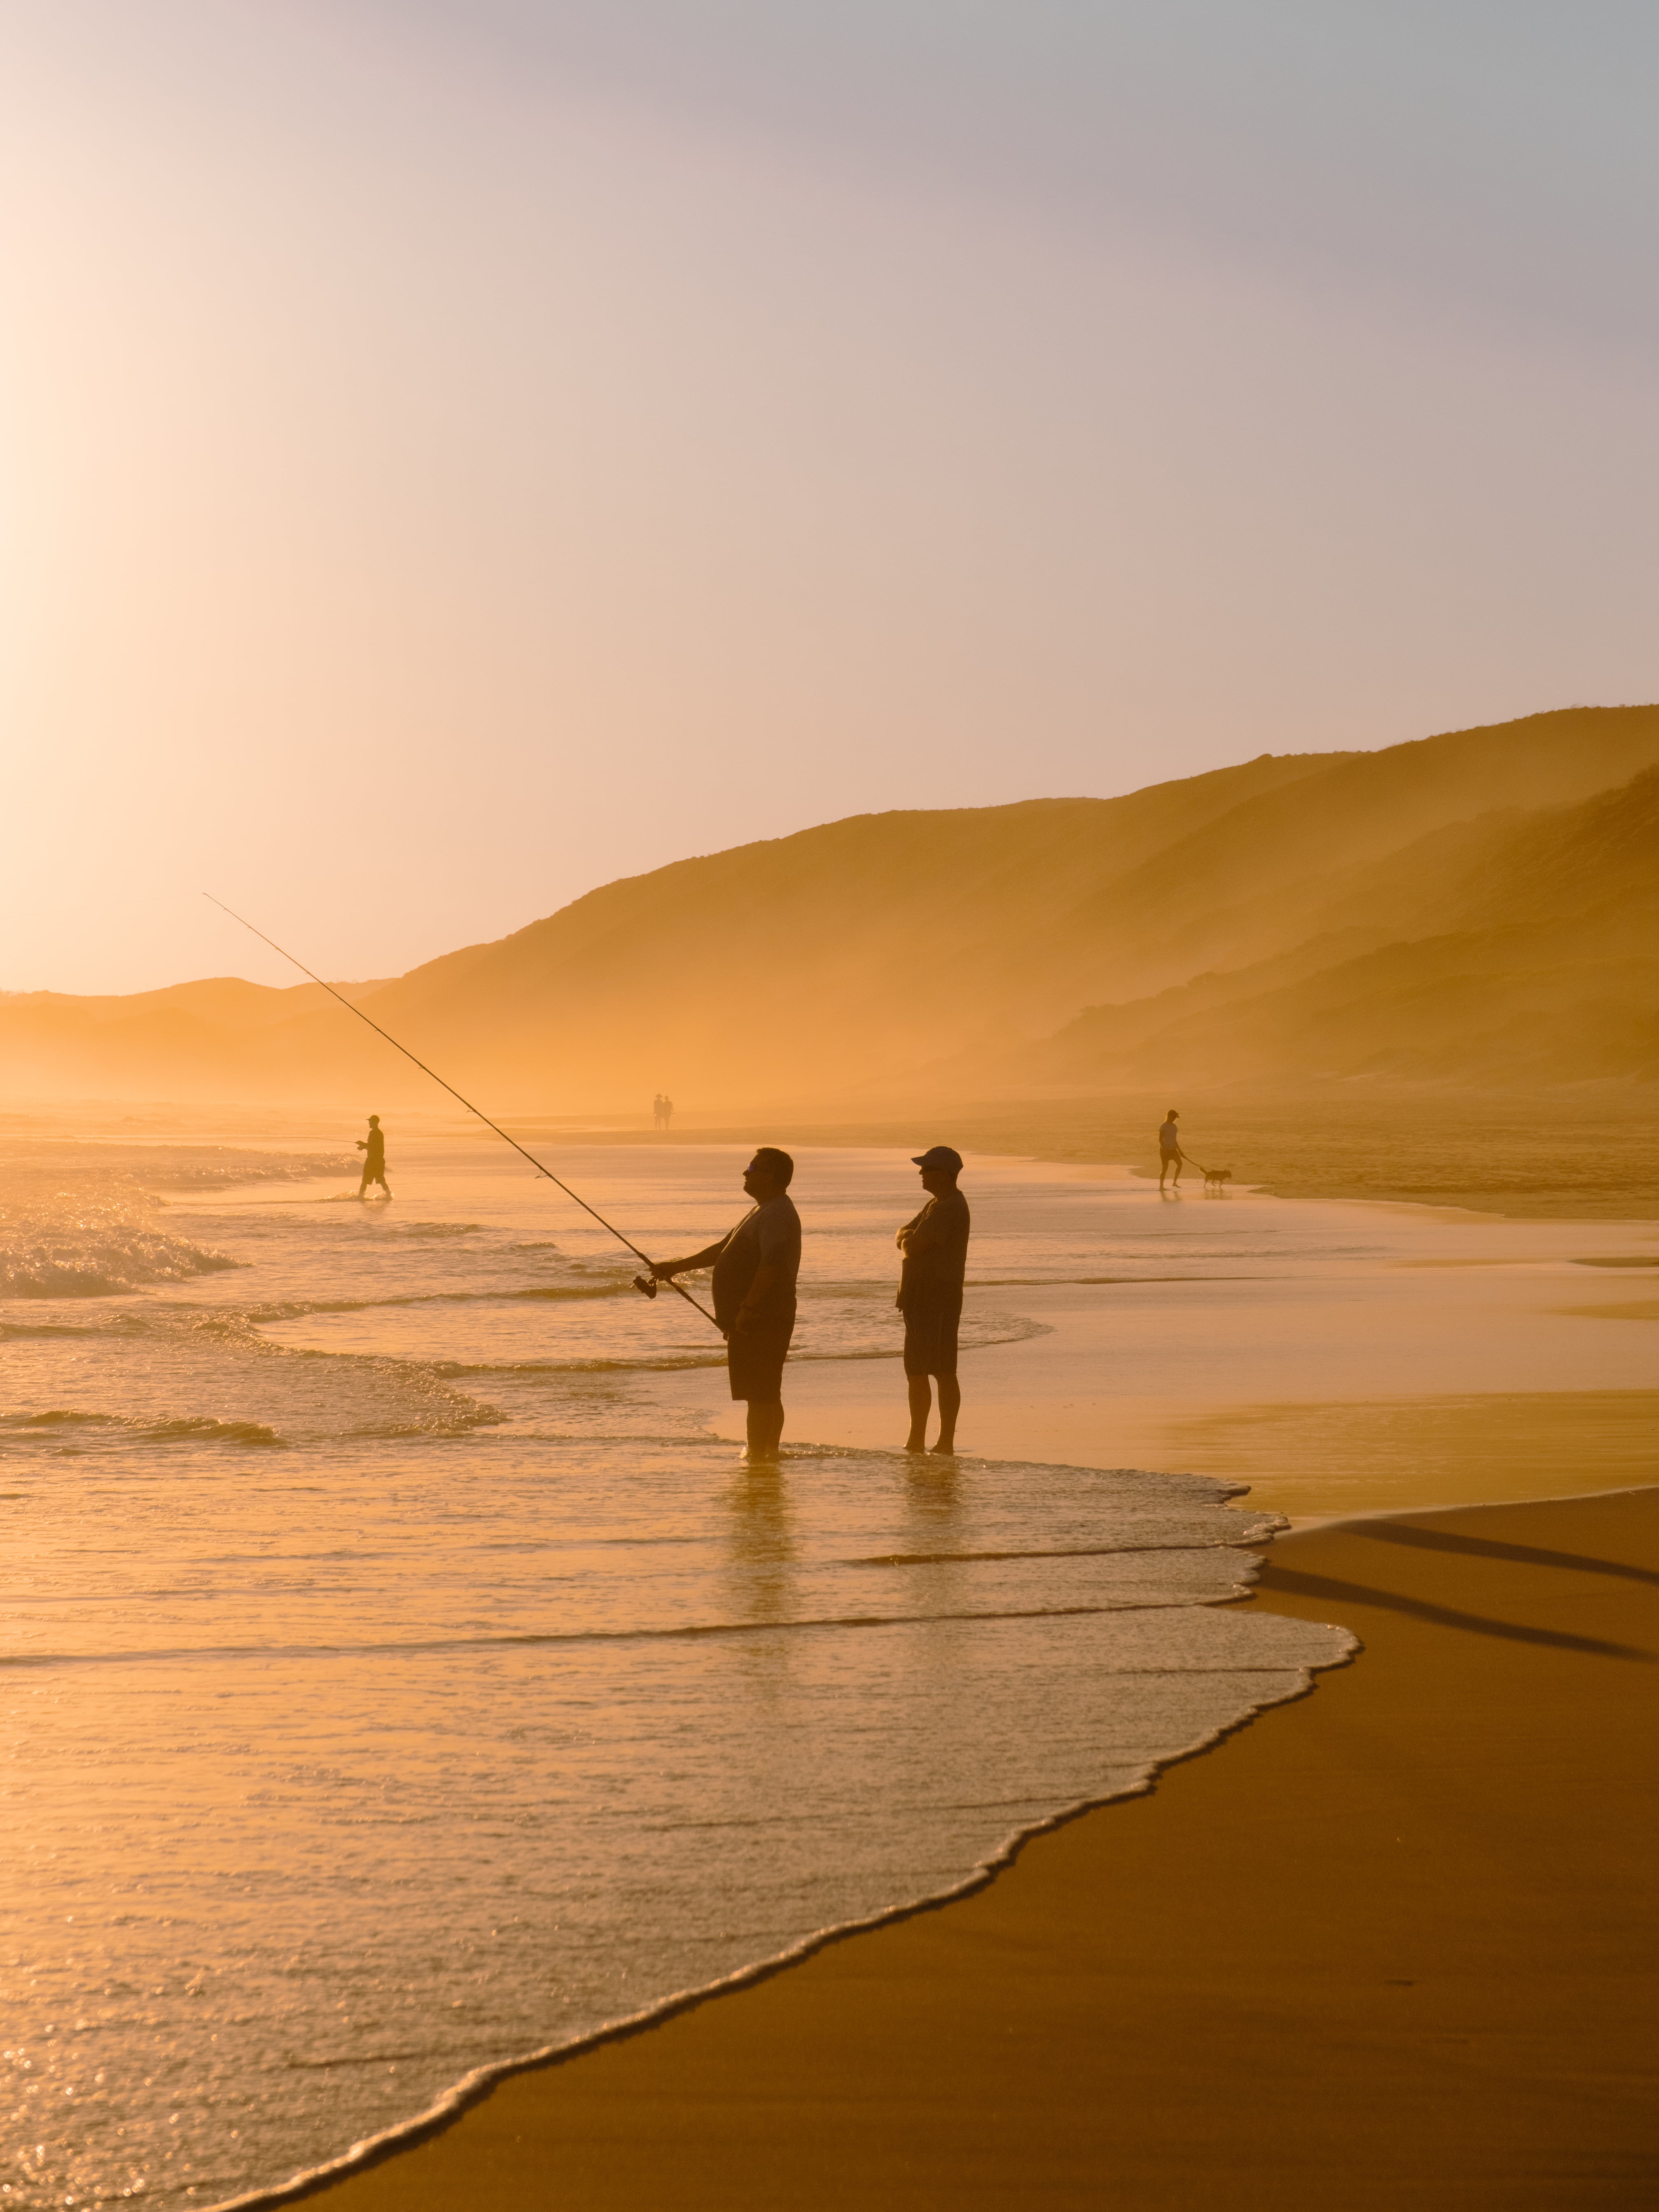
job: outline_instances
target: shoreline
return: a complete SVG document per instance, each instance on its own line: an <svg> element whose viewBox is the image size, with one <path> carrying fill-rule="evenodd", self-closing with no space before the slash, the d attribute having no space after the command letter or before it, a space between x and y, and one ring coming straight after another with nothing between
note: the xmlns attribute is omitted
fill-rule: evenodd
<svg viewBox="0 0 1659 2212"><path fill-rule="evenodd" d="M1353 1516L1278 1539L1250 1602L1356 1627L1363 1652L1291 1703L1162 1768L1147 1792L1064 1815L1017 1843L1010 1860L952 1895L817 1941L812 1949L540 2062L523 2062L451 2119L416 2121L368 2166L237 2202L325 2201L343 2212L525 2203L555 2158L570 2206L842 2204L859 2193L896 2205L1099 2203L1098 2158L1139 2177L1110 2202L1176 2208L1224 2185L1249 2204L1327 2203L1334 2171L1316 2158L1271 2164L1278 2132L1339 2108L1343 2140L1360 2143L1379 2123L1378 2168L1361 2182L1343 2165L1346 2204L1626 2205L1638 2171L1659 2185L1659 2135L1633 2099L1602 2088L1598 2152L1552 2094L1549 2033L1525 2064L1534 2124L1519 2125L1507 2076L1468 2081L1429 2164L1388 2154L1400 2118L1305 2077L1322 2048L1297 2041L1295 2004L1247 1939L1209 1966L1207 2005L1193 2008L1192 1959L1176 1990L1176 2045L1205 2036L1213 2005L1257 2039L1270 2030L1290 2045L1279 2071L1306 2088L1286 2109L1284 2079L1253 2077L1243 2102L1206 2075L1202 2094L1257 2142L1259 2196L1234 2169L1236 2149L1212 2140L1200 2172L1140 2124L1149 2094L1193 2125L1191 2068L1170 2047L1164 2073L1146 2061L1164 1974L1128 1972L1118 1948L1165 1917L1173 1941L1213 1899L1170 1867L1170 1848L1204 1855L1212 1818L1291 1827L1310 1786L1342 1781L1330 1758L1350 1705L1393 1711L1396 1742L1335 1796L1361 1797L1448 1733L1446 1668L1476 1735L1455 1764L1465 1791L1516 1798L1516 1775L1467 1701L1555 1730L1555 1786L1544 1802L1557 1861L1577 1842L1583 1877L1553 1909L1578 1933L1610 1907L1605 1830L1577 1838L1568 1797L1596 1784L1631 1797L1626 1837L1650 1832L1655 1784L1607 1741L1608 1696L1627 1723L1630 1682L1653 1698L1631 1591L1659 1583L1659 1488L1504 1504ZM1464 2044L1486 1999L1485 2034L1509 2035L1522 1990L1560 1982L1549 1923L1522 1911L1525 1863L1486 1898L1521 1942L1521 1970L1462 1990L1459 2023L1430 2032ZM1109 2003L1087 2017L1116 2054L1106 2086L1139 2053L1140 2088L1122 2111L1043 2096L1042 2083L1077 2069L1079 2012L1102 1980L1066 1965L1110 1933ZM951 2144L975 2139L987 2101L1007 2103L1006 2053L965 2081L961 2009L992 1989L984 2030L999 2044L1010 2008L1048 2052L1020 2076L1027 2119L963 2160ZM1604 2062L1638 2048L1654 1969L1607 1978L1605 1943L1567 1943L1596 1999L1570 2009L1594 2020ZM1412 1887L1407 1936L1443 1971L1471 1915L1489 1936L1492 1910L1436 1910L1440 1875ZM1382 1978L1344 2027L1410 2081L1422 2050L1390 2042L1385 1990L1426 1985L1415 1975ZM1130 1928L1088 1929L1088 1905L1102 1855L1128 1859L1138 1906ZM1342 1879L1328 1938L1365 1942L1376 1931ZM1505 1821L1483 1819L1449 1840L1476 1857L1502 1854ZM1538 2171L1486 2171L1516 2125ZM1553 2052L1585 2103L1583 2037ZM1605 1693L1585 1715L1571 1677L1600 1669ZM1307 1924L1315 1895L1302 1853L1292 1918ZM1650 1905L1654 1877L1620 1859L1612 1888L1635 1884ZM825 2112L851 2107L860 2124L825 2140ZM1282 1909L1257 1877L1253 1913L1271 1922ZM1623 1957L1652 1922L1631 1913ZM1325 1845L1349 1842L1350 1803ZM894 2042L893 2004L915 2019ZM950 2063L928 2057L943 2036Z"/></svg>
<svg viewBox="0 0 1659 2212"><path fill-rule="evenodd" d="M1351 1607L1376 1595L1362 1577L1326 1569L1305 1546L1360 1545L1394 1570L1421 1566L1422 1559L1383 1554L1376 1538L1384 1528L1460 1512L1477 1501L1497 1512L1533 1513L1526 1476L1545 1476L1537 1499L1574 1510L1597 1502L1599 1494L1568 1488L1576 1472L1601 1477L1601 1498L1615 1502L1644 1495L1659 1474L1652 1452L1652 1413L1659 1392L1627 1387L1647 1375L1629 1363L1639 1355L1638 1332L1606 1329L1602 1319L1647 1316L1630 1295L1646 1286L1626 1273L1594 1278L1603 1302L1599 1306L1545 1304L1545 1297L1585 1297L1590 1287L1562 1267L1621 1270L1659 1265L1648 1224L1627 1218L1614 1256L1604 1222L1589 1259L1581 1225L1553 1224L1550 1237L1489 1226L1486 1243L1496 1252L1495 1237L1509 1238L1498 1273L1491 1257L1388 1257L1384 1243L1354 1276L1375 1307L1380 1285L1383 1308L1415 1334L1384 1334L1370 1310L1339 1313L1320 1276L1340 1278L1346 1255L1312 1251L1313 1267L1278 1268L1276 1286L1255 1287L1267 1277L1165 1275L1018 1283L1024 1300L1044 1302L1040 1344L993 1342L978 1354L984 1383L1000 1386L975 1395L976 1416L989 1431L994 1411L1012 1438L1030 1447L1035 1422L1054 1431L1031 1455L1058 1463L1093 1464L1121 1449L1121 1463L1150 1468L1187 1467L1255 1492L1258 1504L1287 1507L1266 1468L1313 1502L1273 1551L1259 1600L1272 1608L1302 1580L1302 1596L1323 1607L1310 1617L1353 1621ZM950 1917L1020 1881L1057 1836L1105 1819L1104 1809L1076 1808L1026 1831L1012 1845L1012 1866L1006 1860L924 1903L898 1905L867 1921L811 1939L800 1950L760 1962L726 1981L655 2005L641 2018L564 2046L489 2068L483 2080L459 2082L436 2110L388 2130L374 2165L342 2179L337 2166L220 2203L272 2204L335 2193L384 2171L398 2176L399 2194L372 2201L420 2212L426 2203L536 2201L539 2168L499 2176L499 2197L479 2197L479 2176L471 2172L428 2185L427 2151L436 2160L452 2137L498 2107L516 2083L568 2079L611 2051L655 2043L678 2023L746 2004L773 1987L812 1973L817 1960L856 1944L885 1942L921 1918ZM694 2157L718 2150L724 2162L718 2190L711 2180L702 2202L743 2204L750 2200L732 2193L732 2156L742 2167L754 2147L750 2135L732 2153L729 2123L752 2103L753 2060L745 2063L740 2094L720 2093L726 2118L714 2125L707 2109L685 2134L657 2148L670 2163L656 2173L635 2171L630 2196L592 2197L594 2207L681 2198L679 2166L689 2142ZM866 1375L870 1364L890 1367L892 1354L808 1362L798 1370L800 1392L848 1427L873 1419L884 1438L892 1419L890 1378ZM1046 2165L1050 2139L1064 2138L1066 2116L1050 2114L1025 2166L1002 2172L1000 2203L1041 2189L1040 2202L1066 2203L1066 2178ZM1388 1216L1417 1217L1409 1231L1428 1254L1452 1249L1443 1239L1464 1233L1443 1204L1378 1202L1374 1196L1360 1208L1385 1228ZM1457 1636L1505 1633L1481 1625L1478 1609L1455 1591L1406 1597L1421 1620ZM1170 1376L1154 1376L1146 1362L1159 1343L1203 1334L1205 1365L1194 1383L1182 1365L1174 1395ZM974 2177L949 2168L949 2144L929 2143L913 2182L951 2170L950 2202L973 2202ZM751 2199L756 2204L820 2201L799 2195L797 2175L784 2169L774 2144L772 2166ZM1194 1889L1170 1891L1157 1867L1150 1886L1137 1889L1158 1925L1188 1906ZM1066 1945L1088 1918L1076 1905L1048 1912L1030 1950ZM1213 1746L1175 1756L1163 1763L1150 1795L1159 1799L1176 1788L1174 1778L1223 1754ZM783 2144L816 2143L810 2081L785 2132ZM844 2191L902 2203L891 2174L884 2169L877 2188L867 2173L842 2175ZM1580 1767L1576 1787L1590 1790L1619 1754L1599 1739L1595 1756ZM1133 1433L1161 1404L1166 1431L1149 1458ZM684 2074L674 2074L646 2096L646 2104L686 2103ZM1223 1829L1250 1803L1230 1785L1217 1804L1215 1821ZM1370 1394L1397 1379L1411 1379L1425 1395L1412 1400L1382 1400ZM1598 1639L1569 1628L1553 1635L1554 1646L1587 1655ZM1000 2081L992 2079L957 2117L969 2126L981 2106L1001 2095ZM1294 1395L1302 1375L1318 1372L1334 1395L1314 1401ZM943 2110L957 2094L954 2083L923 2081L923 2100ZM1028 2011L1025 2033L1039 2046L1053 2042L1051 2018ZM1088 1184L1102 1181L1101 1171L1066 1160L1056 1164L1060 1177ZM843 2106L869 2102L856 2068L842 2076ZM1241 1218L1210 1210L1197 1217L1188 1218L1207 1230ZM1536 1268L1541 1260L1555 1269L1553 1281L1516 1274L1516 1264ZM951 2017L918 2030L921 2042L949 2036ZM1468 1764L1477 1769L1489 1764L1489 1741L1468 1747ZM894 2080L913 2062L902 2049L888 2055ZM1007 1456L988 1434L971 1455ZM639 2100L633 2096L623 2133L638 2134ZM1152 1284L1164 1315L1141 1311L1145 1291ZM1162 2081L1166 2087L1179 2077L1187 2063L1178 2053ZM1119 1799L1109 1806L1117 1818L1146 1798ZM614 2166L619 2155L612 2130L603 2159ZM1390 1467L1405 1480L1390 1489L1379 1483ZM1316 1711L1320 1702L1304 1691L1297 1710ZM1512 1699L1499 1717L1513 1727L1519 1705ZM1229 1733L1253 1742L1258 1731L1247 1724ZM1170 1426L1167 1407L1180 1403L1181 1428ZM1222 2185L1218 2172L1200 2176L1205 2191ZM1455 1375L1474 1387L1460 1392L1446 1388ZM866 1449L848 1435L825 1443ZM1522 1321L1534 1328L1535 1343L1517 1334ZM1434 1487L1437 1461L1451 1488ZM1225 2071L1229 2054L1218 2048L1213 2067ZM1256 1714L1261 1728L1273 1727L1269 1707ZM1012 1281L983 1285L986 1293L1017 1287ZM1480 1325L1473 1335L1457 1326L1466 1316ZM1187 2022L1188 2036L1202 2033L1202 2018ZM1247 1400L1240 1377L1263 1395ZM1333 1349L1349 1354L1346 1367L1332 1361ZM1593 1387L1559 1388L1570 1376ZM1408 2193L1424 2202L1418 2175ZM406 2186L440 2193L406 2197ZM1315 1787L1324 1778L1316 1764L1310 1771ZM1254 2014L1238 2015L1254 2036ZM1368 1673L1374 1651L1361 1660L1359 1671ZM452 2117L457 2103L467 2108L462 2121ZM852 2023L861 2038L868 2017ZM1524 1950L1528 1936L1517 1931L1517 1949ZM1063 1433L1073 1448L1054 1449ZM1554 1376L1558 1389L1535 1389ZM1420 1282L1425 1295L1404 1295ZM1540 2203L1569 2201L1559 2193ZM1370 1367L1354 1366L1355 1351ZM1414 1987L1402 1978L1387 1986ZM1551 1644L1549 1632L1533 1641Z"/></svg>
<svg viewBox="0 0 1659 2212"><path fill-rule="evenodd" d="M1651 1224L1659 1219L1659 1135L1649 1085L1619 1082L1606 1092L1412 1090L1380 1099L1304 1088L1288 1103L1276 1094L1188 1093L1187 1127L1200 1154L1231 1170L1237 1188L1279 1198L1407 1205L1517 1220ZM554 1115L495 1102L495 1117L516 1140L559 1152L609 1146L677 1150L781 1143L787 1149L875 1150L904 1157L943 1132L966 1154L1081 1168L1125 1165L1139 1179L1156 1179L1154 1128L1164 1111L1164 1094L1109 1092L1014 1099L930 1100L836 1113L820 1104L762 1102L750 1109L711 1109L663 1132L627 1114ZM18 1141L58 1137L66 1119L82 1143L144 1146L158 1141L272 1142L349 1150L361 1117L356 1100L313 1098L280 1103L40 1098L12 1100L0 1113L0 1133ZM501 1141L438 1099L382 1100L393 1111L394 1137ZM1618 1160L1618 1171L1562 1167L1583 1158Z"/></svg>

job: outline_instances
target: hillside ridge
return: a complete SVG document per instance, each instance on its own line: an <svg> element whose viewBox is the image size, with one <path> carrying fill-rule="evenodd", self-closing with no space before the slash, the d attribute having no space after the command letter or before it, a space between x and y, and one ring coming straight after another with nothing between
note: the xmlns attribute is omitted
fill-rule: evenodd
<svg viewBox="0 0 1659 2212"><path fill-rule="evenodd" d="M513 1111L622 1110L665 1086L694 1109L766 1101L1141 1085L1155 1080L1275 1085L1306 1079L1571 1082L1580 1066L1631 1080L1653 1079L1655 996L1645 957L1659 850L1659 706L1565 709L1365 752L1261 756L1114 798L1036 798L994 807L873 811L679 861L597 888L501 939L459 948L398 977L346 987L377 1022L467 1091ZM9 1096L428 1100L426 1081L313 984L277 990L220 977L121 999L0 996L0 1047Z"/></svg>

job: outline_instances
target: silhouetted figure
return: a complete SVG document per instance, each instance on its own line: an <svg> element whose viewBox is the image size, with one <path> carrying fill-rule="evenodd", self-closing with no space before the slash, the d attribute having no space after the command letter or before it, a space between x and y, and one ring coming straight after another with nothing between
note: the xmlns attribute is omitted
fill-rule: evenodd
<svg viewBox="0 0 1659 2212"><path fill-rule="evenodd" d="M1159 1191L1164 1190L1166 1178L1173 1169L1175 1186L1178 1188L1181 1170L1185 1159L1179 1141L1177 1109L1170 1109L1158 1132L1160 1157Z"/></svg>
<svg viewBox="0 0 1659 2212"><path fill-rule="evenodd" d="M933 1451L943 1455L951 1454L961 1399L957 1371L958 1335L970 1224L969 1207L957 1183L963 1162L954 1148L937 1145L915 1159L929 1200L920 1212L897 1231L896 1241L903 1257L896 1301L904 1316L904 1364L911 1420L906 1450L926 1450L926 1431L932 1407L931 1378L938 1382L940 1432Z"/></svg>
<svg viewBox="0 0 1659 2212"><path fill-rule="evenodd" d="M664 1111L665 1103L664 1095L659 1092L653 1097L653 1129L661 1130L665 1125Z"/></svg>
<svg viewBox="0 0 1659 2212"><path fill-rule="evenodd" d="M682 1273L712 1266L714 1316L727 1340L731 1397L747 1401L747 1458L751 1462L775 1461L778 1455L784 1419L781 1381L796 1315L796 1285L801 1255L801 1224L787 1193L794 1169L792 1157L775 1147L758 1147L743 1177L743 1186L756 1205L726 1237L697 1254L677 1260L651 1263L653 1277L665 1280Z"/></svg>
<svg viewBox="0 0 1659 2212"><path fill-rule="evenodd" d="M674 1102L665 1093L662 1098L662 1125L665 1130L669 1128L674 1109Z"/></svg>
<svg viewBox="0 0 1659 2212"><path fill-rule="evenodd" d="M389 1200L392 1197L386 1177L385 1139L378 1115L368 1116L368 1133L367 1139L357 1140L356 1148L364 1151L366 1155L358 1195L360 1200L364 1198L371 1183L378 1183Z"/></svg>

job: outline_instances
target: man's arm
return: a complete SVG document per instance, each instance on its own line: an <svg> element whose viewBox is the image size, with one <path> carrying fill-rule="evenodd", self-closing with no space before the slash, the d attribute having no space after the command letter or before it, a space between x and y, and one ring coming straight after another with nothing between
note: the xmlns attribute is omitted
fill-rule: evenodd
<svg viewBox="0 0 1659 2212"><path fill-rule="evenodd" d="M729 1233L699 1253L672 1261L653 1261L650 1263L652 1274L656 1279L667 1279L682 1272L692 1272L714 1266L729 1240Z"/></svg>
<svg viewBox="0 0 1659 2212"><path fill-rule="evenodd" d="M938 1240L938 1231L930 1236L927 1226L930 1215L935 1213L934 1201L930 1199L927 1204L908 1222L900 1228L896 1236L896 1243L901 1251L908 1254L924 1250Z"/></svg>

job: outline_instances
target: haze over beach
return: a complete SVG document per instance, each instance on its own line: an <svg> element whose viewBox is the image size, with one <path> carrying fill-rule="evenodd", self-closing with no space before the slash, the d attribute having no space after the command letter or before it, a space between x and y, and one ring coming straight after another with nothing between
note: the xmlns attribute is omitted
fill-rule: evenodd
<svg viewBox="0 0 1659 2212"><path fill-rule="evenodd" d="M670 866L605 887L496 944L467 947L393 981L345 985L351 1002L420 1055L516 1112L629 1111L666 1071L692 1111L836 1109L1179 1085L1271 1095L1314 1082L1468 1083L1488 1089L1655 1080L1659 1066L1659 708L1573 710L1365 753L1271 757L1113 799L1042 799L993 809L870 815ZM227 975L126 998L21 994L0 1002L0 1029L12 1094L345 1100L363 1091L416 1106L434 1100L432 1082L312 984L261 988ZM763 1024L732 1019L729 957L741 944L747 988L769 1003Z"/></svg>
<svg viewBox="0 0 1659 2212"><path fill-rule="evenodd" d="M10 1817L0 1984L0 2200L390 2212L981 2207L1620 2212L1656 2198L1653 1587L1659 1579L1659 959L1650 10L1128 3L752 7L748 0L19 0L0 24L4 255L9 868L0 880L0 1609Z"/></svg>

